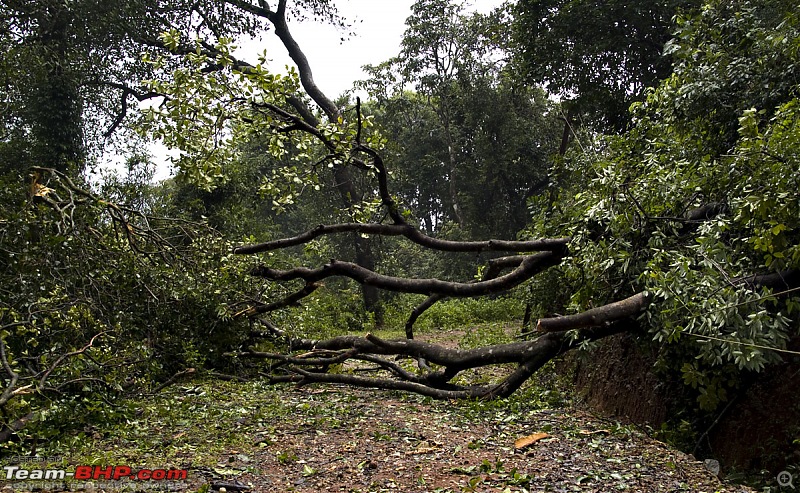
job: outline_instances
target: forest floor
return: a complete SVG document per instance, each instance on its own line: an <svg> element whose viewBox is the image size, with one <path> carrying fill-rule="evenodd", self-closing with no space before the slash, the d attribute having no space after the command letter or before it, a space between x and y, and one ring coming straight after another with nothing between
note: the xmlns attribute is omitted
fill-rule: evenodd
<svg viewBox="0 0 800 493"><path fill-rule="evenodd" d="M76 465L126 465L134 469L186 469L189 475L184 481L127 481L70 482L60 487L39 486L38 491L149 491L206 492L225 487L226 491L275 492L650 492L746 492L755 490L722 482L699 461L650 437L646 430L594 415L572 405L558 390L531 383L510 399L493 402L445 402L401 393L338 387L309 387L271 386L263 382L199 381L175 385L148 399L123 403L136 418L114 426L86 429L72 440L63 468L73 470ZM3 491L24 491L24 485L0 482ZM471 378L491 378L486 375L475 375Z"/></svg>

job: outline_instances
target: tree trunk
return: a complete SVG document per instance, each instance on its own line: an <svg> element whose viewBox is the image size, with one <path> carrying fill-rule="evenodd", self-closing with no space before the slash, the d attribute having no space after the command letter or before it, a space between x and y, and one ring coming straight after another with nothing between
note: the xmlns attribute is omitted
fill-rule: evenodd
<svg viewBox="0 0 800 493"><path fill-rule="evenodd" d="M456 181L457 167L457 160L453 146L452 137L450 130L449 121L445 121L445 131L448 150L449 170L449 194L452 206L454 217L460 229L464 227L464 219L458 204L458 189Z"/></svg>
<svg viewBox="0 0 800 493"><path fill-rule="evenodd" d="M82 111L82 104L77 81L69 66L70 38L69 31L71 14L67 6L59 2L49 2L48 7L44 9L39 19L39 54L47 60L45 72L37 78L28 103L31 128L34 139L33 157L37 165L50 167L74 176L82 171L85 159Z"/></svg>
<svg viewBox="0 0 800 493"><path fill-rule="evenodd" d="M562 138L559 150L559 155L564 156L568 148L570 140L570 136L572 133L572 112L573 111L569 110L564 118L564 127L562 135Z"/></svg>
<svg viewBox="0 0 800 493"><path fill-rule="evenodd" d="M345 207L349 208L361 201L361 197L354 184L351 173L348 168L340 166L335 169L334 173L336 184ZM369 239L358 233L352 233L356 264L374 272L376 262ZM383 325L383 314L380 305L380 291L376 286L362 284L361 289L365 309L374 315L375 324L378 328Z"/></svg>

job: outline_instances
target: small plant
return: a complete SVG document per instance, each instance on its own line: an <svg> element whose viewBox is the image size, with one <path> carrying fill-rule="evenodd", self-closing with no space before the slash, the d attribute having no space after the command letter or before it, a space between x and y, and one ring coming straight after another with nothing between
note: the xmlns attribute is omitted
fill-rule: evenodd
<svg viewBox="0 0 800 493"><path fill-rule="evenodd" d="M285 465L297 461L298 457L294 453L290 451L280 451L275 454L277 459L280 464Z"/></svg>

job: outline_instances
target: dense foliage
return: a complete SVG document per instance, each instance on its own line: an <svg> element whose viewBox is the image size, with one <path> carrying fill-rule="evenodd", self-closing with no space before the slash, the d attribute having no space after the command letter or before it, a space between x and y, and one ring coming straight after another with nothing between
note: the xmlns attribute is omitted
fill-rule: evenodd
<svg viewBox="0 0 800 493"><path fill-rule="evenodd" d="M633 107L634 128L624 135L584 141L558 168L560 190L553 214L539 216L531 231L540 234L563 234L566 228L573 236L573 260L563 266L565 293L573 309L581 309L644 290L654 298L644 322L662 352L664 365L680 371L686 383L699 390L700 405L711 409L727 399L743 373L763 370L765 365L780 361L788 340L798 334L798 298L795 290L784 294L800 267L798 181L800 175L798 94L800 42L798 19L792 2L711 2L694 14L680 17L678 35L667 47L676 60L673 74L647 93L645 101ZM785 277L780 282L766 283L767 276Z"/></svg>
<svg viewBox="0 0 800 493"><path fill-rule="evenodd" d="M113 152L128 152L137 145L129 126L124 125L137 102L158 100L159 94L146 88L144 81L169 73L181 63L180 57L169 58L160 68L148 63L147 58L168 52L158 35L169 29L212 46L224 39L258 35L266 27L263 20L220 0L189 3L177 0L152 1L138 0L114 3L85 0L65 2L54 0L28 1L10 0L0 3L0 47L4 55L0 60L0 77L3 111L0 171L11 169L24 173L29 165L43 165L77 173L94 166L104 150L111 148ZM293 18L318 20L332 23L344 30L347 25L328 0L304 0L290 6ZM181 52L192 51L193 46L179 46Z"/></svg>
<svg viewBox="0 0 800 493"><path fill-rule="evenodd" d="M513 35L521 73L534 82L546 85L550 92L569 101L569 111L572 118L584 119L598 129L612 131L624 130L630 120L628 109L631 103L642 99L645 88L655 85L671 71L670 58L663 56L664 45L671 39L674 15L699 6L698 0L647 1L629 2L610 1L601 3L582 0L521 0L514 5L515 19Z"/></svg>
<svg viewBox="0 0 800 493"><path fill-rule="evenodd" d="M253 283L243 284L248 264L230 254L230 244L204 225L178 219L160 219L153 210L138 211L83 192L66 177L43 169L34 173L31 193L5 180L0 228L0 256L2 260L2 301L0 305L0 345L3 368L2 418L6 425L36 423L34 435L19 433L19 438L33 437L42 441L58 435L64 426L77 426L121 411L112 402L119 395L146 392L177 373L212 368L231 370L230 362L222 357L223 348L240 344L248 338L248 325L234 321L232 301L247 295ZM103 190L109 196L118 191L109 186Z"/></svg>

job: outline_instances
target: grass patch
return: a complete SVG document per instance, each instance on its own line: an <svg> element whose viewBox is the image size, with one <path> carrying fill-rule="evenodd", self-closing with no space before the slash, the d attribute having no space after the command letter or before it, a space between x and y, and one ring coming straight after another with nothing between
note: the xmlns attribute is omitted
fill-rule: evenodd
<svg viewBox="0 0 800 493"><path fill-rule="evenodd" d="M219 456L233 450L246 450L271 430L275 420L298 413L298 408L285 398L285 389L261 382L243 383L212 381L202 381L190 386L175 386L156 396L125 400L118 404L124 411L122 419L83 429L62 440L52 442L39 450L40 454L65 456L72 464L134 464L138 467L215 467Z"/></svg>

